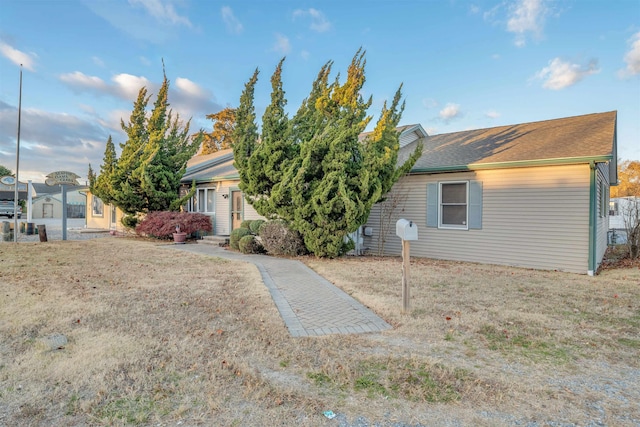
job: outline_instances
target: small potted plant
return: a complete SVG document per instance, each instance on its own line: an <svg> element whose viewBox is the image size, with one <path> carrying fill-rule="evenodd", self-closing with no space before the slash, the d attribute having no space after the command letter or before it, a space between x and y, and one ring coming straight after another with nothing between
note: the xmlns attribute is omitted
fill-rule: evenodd
<svg viewBox="0 0 640 427"><path fill-rule="evenodd" d="M181 228L179 223L178 225L176 225L175 231L173 234L174 243L179 244L184 244L186 241L186 232L181 232Z"/></svg>

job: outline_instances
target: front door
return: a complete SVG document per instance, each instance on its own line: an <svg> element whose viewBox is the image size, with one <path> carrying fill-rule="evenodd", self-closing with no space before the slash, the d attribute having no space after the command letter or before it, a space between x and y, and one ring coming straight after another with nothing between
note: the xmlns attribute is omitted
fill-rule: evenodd
<svg viewBox="0 0 640 427"><path fill-rule="evenodd" d="M110 229L117 229L117 214L116 207L115 205L111 205L110 210Z"/></svg>
<svg viewBox="0 0 640 427"><path fill-rule="evenodd" d="M232 229L240 228L243 217L243 195L241 191L232 191L231 193L232 203L231 208L232 224Z"/></svg>

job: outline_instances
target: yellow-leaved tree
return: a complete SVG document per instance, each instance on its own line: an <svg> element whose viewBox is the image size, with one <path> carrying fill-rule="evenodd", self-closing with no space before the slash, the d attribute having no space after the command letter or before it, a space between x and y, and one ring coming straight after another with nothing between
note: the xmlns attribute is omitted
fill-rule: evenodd
<svg viewBox="0 0 640 427"><path fill-rule="evenodd" d="M618 177L619 185L611 187L610 196L612 198L631 196L636 196L640 197L640 161L633 160L625 160L618 163Z"/></svg>
<svg viewBox="0 0 640 427"><path fill-rule="evenodd" d="M220 150L231 148L233 145L233 133L235 128L236 116L236 109L229 107L227 107L217 113L207 115L206 117L214 122L213 127L213 131L209 133L205 132L200 155L204 155L214 153Z"/></svg>

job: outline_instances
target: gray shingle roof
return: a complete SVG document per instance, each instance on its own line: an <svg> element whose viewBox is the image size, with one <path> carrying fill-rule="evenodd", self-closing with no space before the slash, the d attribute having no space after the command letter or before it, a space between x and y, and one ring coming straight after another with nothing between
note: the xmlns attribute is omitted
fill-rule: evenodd
<svg viewBox="0 0 640 427"><path fill-rule="evenodd" d="M486 165L504 163L539 161L543 163L564 159L575 162L579 159L610 157L615 156L616 132L616 111L535 122L429 136L420 140L423 144L423 154L414 166L413 171L430 170L464 169L470 165ZM412 153L419 140L403 148Z"/></svg>

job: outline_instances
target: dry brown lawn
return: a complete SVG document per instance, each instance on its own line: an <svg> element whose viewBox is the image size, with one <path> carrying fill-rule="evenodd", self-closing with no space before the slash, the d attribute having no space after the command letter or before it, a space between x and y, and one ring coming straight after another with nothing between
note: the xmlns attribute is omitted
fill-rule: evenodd
<svg viewBox="0 0 640 427"><path fill-rule="evenodd" d="M106 238L93 240L40 243L0 244L0 425L15 426L151 425L306 426L366 425L362 418L376 425L579 425L640 426L640 268L608 269L596 277L474 264L412 259L411 269L412 311L401 314L400 260L395 258L345 258L337 260L302 259L309 265L395 326L382 334L291 338L255 266L183 252L156 242L121 238ZM331 421L322 415L328 409L340 415Z"/></svg>

